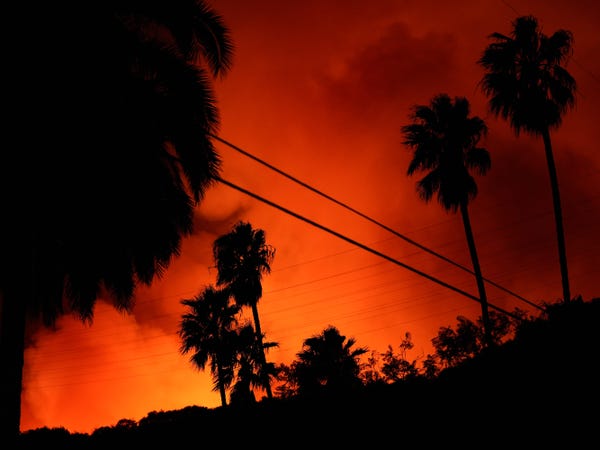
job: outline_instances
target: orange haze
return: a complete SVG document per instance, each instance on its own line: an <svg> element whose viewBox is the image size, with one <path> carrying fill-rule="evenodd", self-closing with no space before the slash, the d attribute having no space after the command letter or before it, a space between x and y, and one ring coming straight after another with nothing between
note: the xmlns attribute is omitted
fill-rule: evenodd
<svg viewBox="0 0 600 450"><path fill-rule="evenodd" d="M515 136L505 122L492 118L477 84L483 74L476 62L491 32L509 33L512 18L530 13L538 17L546 35L564 27L575 33L574 57L567 66L578 82L577 108L566 115L563 126L552 135L563 204L572 294L590 299L599 295L600 158L597 139L600 116L600 6L596 1L412 0L338 1L214 0L213 5L229 25L236 47L232 71L215 85L221 117L220 137L405 236L465 266L471 267L460 216L444 212L435 201L426 205L415 195L415 179L405 176L410 153L401 143L400 127L407 123L410 106L427 103L437 93L468 97L474 114L484 119L491 130L483 145L492 153L492 171L478 179L479 194L469 208L484 277L535 303L558 300L561 289L550 191L542 140ZM478 303L405 268L223 184L212 187L197 211L196 234L185 241L182 255L174 261L163 279L137 293L134 312L126 317L99 300L91 327L67 316L59 322L57 331L37 330L26 353L21 428L64 427L73 432L91 432L100 426L113 426L122 418L138 420L151 411L170 410L192 405L214 407L220 404L208 372L200 372L179 352L178 327L184 309L180 303L215 281L211 249L213 239L229 231L238 219L266 231L267 242L277 249L271 274L265 276L259 310L266 338L280 345L268 353L269 361L291 363L303 340L332 324L362 347L384 352L389 344L396 348L409 331L416 347L407 355L415 360L431 352L431 341L440 327L455 325L458 314L474 320L481 314ZM476 296L475 280L465 272L421 250L380 227L302 187L222 143L216 142L223 164L223 178L398 261ZM536 312L531 306L492 286L487 286L490 302L505 309L520 308Z"/></svg>

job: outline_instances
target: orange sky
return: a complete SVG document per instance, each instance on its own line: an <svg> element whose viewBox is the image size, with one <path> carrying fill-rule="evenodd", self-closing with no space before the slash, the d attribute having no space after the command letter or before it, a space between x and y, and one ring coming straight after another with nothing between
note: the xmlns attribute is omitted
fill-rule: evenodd
<svg viewBox="0 0 600 450"><path fill-rule="evenodd" d="M471 267L460 216L444 212L435 202L425 204L417 198L413 179L405 176L410 153L401 143L400 127L407 123L410 106L427 103L437 93L468 97L474 114L484 119L491 130L483 145L491 152L492 170L484 177L478 177L479 195L469 208L483 275L532 302L555 301L561 294L550 190L542 141L513 135L507 124L488 115L484 96L476 86L483 73L475 63L493 31L508 33L515 15L536 15L547 35L563 27L575 33L574 58L568 67L580 86L576 109L566 115L562 128L552 135L561 191L572 294L588 299L599 296L600 163L597 140L600 111L600 7L595 1L411 0L337 1L213 0L213 4L231 30L236 47L232 71L215 85L221 117L220 137L409 238L465 266ZM215 407L221 403L207 372L200 372L179 352L178 325L185 308L179 303L215 281L211 248L214 238L229 231L238 219L266 231L267 242L277 249L271 273L264 278L259 310L266 338L281 345L268 353L269 361L291 363L305 339L332 325L367 348L384 352L389 344L397 349L406 331L412 334L415 347L408 356L415 359L432 351L430 342L441 326L454 326L458 314L475 320L481 312L478 303L222 184L210 189L198 210L197 233L185 241L182 254L151 289L139 289L133 314L126 317L99 300L92 327L69 317L60 320L58 332L38 331L26 353L21 429L62 426L73 432L90 432L101 426L112 426L121 418L139 420L151 411L170 410L192 405ZM422 251L381 228L291 182L221 143L216 144L224 163L221 177L419 270L476 295L475 281L468 274ZM506 309L529 306L488 284L489 302Z"/></svg>

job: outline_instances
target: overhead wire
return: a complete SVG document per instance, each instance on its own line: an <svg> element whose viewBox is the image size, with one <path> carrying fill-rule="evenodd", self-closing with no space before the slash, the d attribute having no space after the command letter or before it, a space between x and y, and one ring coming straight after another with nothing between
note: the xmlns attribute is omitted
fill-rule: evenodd
<svg viewBox="0 0 600 450"><path fill-rule="evenodd" d="M268 205L324 231L337 237L349 243L417 274L466 297L479 303L481 303L479 298L465 291L400 261L374 249L349 237L327 227L278 204L222 178L218 175L215 180L227 186L245 194ZM489 307L494 309L518 320L522 320L520 317L495 305L488 303Z"/></svg>
<svg viewBox="0 0 600 450"><path fill-rule="evenodd" d="M476 275L472 270L429 248L415 241L384 224L346 204L304 182L254 155L234 144L216 135L212 134L210 136L236 151L283 176L316 194L344 208L393 234L394 235L415 246L473 275ZM484 281L503 291L536 308L544 311L543 307L502 286L495 282L483 276Z"/></svg>

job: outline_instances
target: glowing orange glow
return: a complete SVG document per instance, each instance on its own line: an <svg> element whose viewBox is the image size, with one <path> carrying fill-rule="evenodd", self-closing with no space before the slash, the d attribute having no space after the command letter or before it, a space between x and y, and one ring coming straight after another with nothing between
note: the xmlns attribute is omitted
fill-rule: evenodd
<svg viewBox="0 0 600 450"><path fill-rule="evenodd" d="M550 189L542 140L522 135L517 139L506 123L487 113L486 99L477 85L483 73L476 63L492 32L509 33L510 23L517 15L535 14L547 34L563 27L575 33L574 58L567 67L578 82L577 108L566 115L563 125L552 135L561 191L572 294L597 298L600 275L600 160L597 141L600 112L599 5L595 2L491 1L308 1L302 2L215 0L213 4L230 28L236 46L232 71L215 85L221 119L220 137L419 243L469 268L471 264L460 215L448 214L435 202L425 203L415 194L415 179L405 176L411 153L401 143L400 127L407 123L411 105L426 103L437 93L468 97L474 114L484 119L491 131L483 144L491 153L492 169L485 177L476 177L480 193L469 207L483 276L535 303L556 301L562 294ZM431 341L440 327L454 325L459 314L474 320L481 314L478 303L220 183L209 189L197 212L196 233L185 241L181 255L152 287L138 290L133 314L125 316L99 300L91 327L69 316L59 320L57 331L39 330L25 355L21 429L62 426L73 432L90 432L124 418L138 420L151 411L178 409L189 405L220 406L208 372L199 372L179 350L177 331L184 309L180 300L190 298L215 281L211 243L240 219L266 231L267 243L277 249L271 273L263 278L263 296L258 306L266 339L280 344L266 355L270 361L290 364L306 339L331 324L360 345L379 352L398 345L409 331L415 345L408 357L421 358L432 352ZM389 232L294 183L223 144L215 142L223 161L223 178L408 265L475 295L477 291L474 277L400 239ZM501 290L488 285L489 302L505 309L519 308L535 312L530 306Z"/></svg>

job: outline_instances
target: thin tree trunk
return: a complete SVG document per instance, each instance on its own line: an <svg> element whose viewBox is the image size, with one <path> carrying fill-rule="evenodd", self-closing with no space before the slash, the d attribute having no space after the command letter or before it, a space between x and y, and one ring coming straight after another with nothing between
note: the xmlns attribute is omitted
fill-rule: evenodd
<svg viewBox="0 0 600 450"><path fill-rule="evenodd" d="M466 202L461 202L460 209L469 250L472 262L479 294L482 314L482 319L484 331L484 344L489 347L493 344L492 339L487 296L483 278L477 253L469 216L468 209Z"/></svg>
<svg viewBox="0 0 600 450"><path fill-rule="evenodd" d="M261 361L260 362L263 369L266 369L266 357L264 349L263 340L259 317L257 304L256 302L252 304L252 309L256 335L258 341L260 352ZM265 388L268 398L272 400L272 392L270 384L269 375L267 374L265 382Z"/></svg>
<svg viewBox="0 0 600 450"><path fill-rule="evenodd" d="M24 360L26 317L26 308L24 299L13 290L9 292L3 292L1 300L0 323L0 359L2 366L0 373L0 406L1 410L0 421L0 440L10 448L15 444L20 432L21 398Z"/></svg>
<svg viewBox="0 0 600 450"><path fill-rule="evenodd" d="M556 230L557 236L558 250L560 267L563 295L563 302L568 303L571 299L568 271L565 240L563 224L562 211L559 188L558 178L553 153L549 130L547 127L542 133L550 181L551 186Z"/></svg>
<svg viewBox="0 0 600 450"><path fill-rule="evenodd" d="M227 401L226 394L225 385L223 381L223 369L220 363L217 363L218 377L218 385L221 401L221 403L223 407L227 406Z"/></svg>
<svg viewBox="0 0 600 450"><path fill-rule="evenodd" d="M0 446L7 449L16 447L21 425L21 399L23 384L24 357L28 314L28 305L33 303L37 287L36 283L37 277L36 252L37 234L32 230L35 223L28 210L24 210L22 205L9 204L7 210L18 216L21 220L6 219L8 227L2 229L2 244L7 244L10 238L14 240L13 245L3 249L2 257L5 262L2 268L4 277L0 291ZM15 242L24 244L18 251Z"/></svg>

